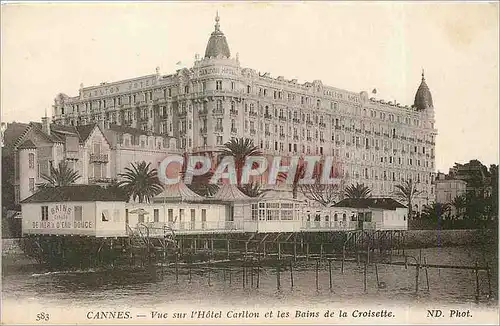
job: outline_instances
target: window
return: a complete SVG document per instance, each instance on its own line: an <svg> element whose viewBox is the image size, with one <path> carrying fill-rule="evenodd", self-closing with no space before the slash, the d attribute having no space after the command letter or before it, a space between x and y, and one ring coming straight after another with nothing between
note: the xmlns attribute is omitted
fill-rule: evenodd
<svg viewBox="0 0 500 326"><path fill-rule="evenodd" d="M82 206L74 206L74 221L82 221L83 217L82 212Z"/></svg>
<svg viewBox="0 0 500 326"><path fill-rule="evenodd" d="M30 169L34 169L35 163L34 164L35 158L35 157L34 153L29 153L28 155L29 163L29 167Z"/></svg>
<svg viewBox="0 0 500 326"><path fill-rule="evenodd" d="M222 81L218 80L216 82L216 90L222 90Z"/></svg>
<svg viewBox="0 0 500 326"><path fill-rule="evenodd" d="M221 136L217 136L216 140L216 144L218 145L222 145L223 143L223 137Z"/></svg>
<svg viewBox="0 0 500 326"><path fill-rule="evenodd" d="M128 224L129 222L129 212L127 208L125 211L125 223ZM76 206L75 209L76 211Z"/></svg>
<svg viewBox="0 0 500 326"><path fill-rule="evenodd" d="M179 222L182 222L183 221L184 213L184 209L179 209Z"/></svg>
<svg viewBox="0 0 500 326"><path fill-rule="evenodd" d="M252 220L257 220L258 216L258 204L252 204L251 209L252 209L251 214Z"/></svg>
<svg viewBox="0 0 500 326"><path fill-rule="evenodd" d="M144 214L140 213L139 212L138 218L138 222L140 223L144 223Z"/></svg>
<svg viewBox="0 0 500 326"><path fill-rule="evenodd" d="M120 210L118 209L114 209L113 212L113 222L120 222Z"/></svg>
<svg viewBox="0 0 500 326"><path fill-rule="evenodd" d="M173 223L174 222L173 217L173 209L168 209L168 221L169 223Z"/></svg>
<svg viewBox="0 0 500 326"><path fill-rule="evenodd" d="M30 192L34 192L35 188L35 179L33 178L29 178L29 190Z"/></svg>
<svg viewBox="0 0 500 326"><path fill-rule="evenodd" d="M104 222L110 221L109 214L108 210L103 210L101 214L101 220ZM140 214L139 218L141 216Z"/></svg>
<svg viewBox="0 0 500 326"><path fill-rule="evenodd" d="M153 214L154 216L154 222L159 222L159 209L154 209L153 213L154 212L154 214Z"/></svg>
<svg viewBox="0 0 500 326"><path fill-rule="evenodd" d="M206 216L207 214L206 209L202 209L201 215L202 227L205 227L206 220Z"/></svg>
<svg viewBox="0 0 500 326"><path fill-rule="evenodd" d="M41 220L43 221L47 221L48 219L48 206L41 206Z"/></svg>

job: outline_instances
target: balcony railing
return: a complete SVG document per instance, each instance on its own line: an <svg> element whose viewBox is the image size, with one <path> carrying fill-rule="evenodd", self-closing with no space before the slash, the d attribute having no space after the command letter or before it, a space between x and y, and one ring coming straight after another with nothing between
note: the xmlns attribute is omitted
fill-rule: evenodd
<svg viewBox="0 0 500 326"><path fill-rule="evenodd" d="M231 116L232 115L238 115L238 110L232 109L230 111Z"/></svg>
<svg viewBox="0 0 500 326"><path fill-rule="evenodd" d="M93 162L107 163L109 161L108 158L108 154L90 154L90 161Z"/></svg>
<svg viewBox="0 0 500 326"><path fill-rule="evenodd" d="M357 228L357 221L303 221L301 227L302 230L321 230L325 229L332 230L353 230Z"/></svg>
<svg viewBox="0 0 500 326"><path fill-rule="evenodd" d="M90 185L91 184L108 183L112 183L114 179L112 178L105 178L93 177L89 177L88 181Z"/></svg>
<svg viewBox="0 0 500 326"><path fill-rule="evenodd" d="M135 226L131 226L131 229L134 234L142 233L144 235L148 235L151 237L162 237L174 233L187 233L191 232L195 233L200 232L214 232L218 231L225 232L243 231L243 223L234 221L211 221L209 222L201 221L187 222L147 222L143 224L139 224Z"/></svg>

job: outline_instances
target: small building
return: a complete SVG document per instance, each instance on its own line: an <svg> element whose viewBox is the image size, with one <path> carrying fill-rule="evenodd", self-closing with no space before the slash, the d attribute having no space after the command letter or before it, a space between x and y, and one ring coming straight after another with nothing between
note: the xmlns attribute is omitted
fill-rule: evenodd
<svg viewBox="0 0 500 326"><path fill-rule="evenodd" d="M125 214L125 199L121 193L110 188L106 189L96 185L69 185L71 186L49 187L41 190L21 202L22 224L22 235L36 234L51 235L79 235L101 237L117 237L126 236L126 224L123 218Z"/></svg>
<svg viewBox="0 0 500 326"><path fill-rule="evenodd" d="M408 221L407 216L408 212L407 207L391 198L361 198L357 199L351 198L346 198L333 206L337 208L350 208L354 215L350 218L357 223L357 229L386 230L408 230Z"/></svg>
<svg viewBox="0 0 500 326"><path fill-rule="evenodd" d="M455 179L450 176L447 176L439 172L435 181L436 197L436 203L442 203L440 204L450 203L457 197L462 196L466 194L467 186L467 181L459 179Z"/></svg>

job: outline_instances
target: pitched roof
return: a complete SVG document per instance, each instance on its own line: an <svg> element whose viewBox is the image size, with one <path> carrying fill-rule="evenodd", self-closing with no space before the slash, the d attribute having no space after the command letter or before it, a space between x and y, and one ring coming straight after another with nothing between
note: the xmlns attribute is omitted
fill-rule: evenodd
<svg viewBox="0 0 500 326"><path fill-rule="evenodd" d="M96 125L95 123L93 124L76 126L76 129L80 137L80 141L83 142L85 142L91 134L91 133L94 129Z"/></svg>
<svg viewBox="0 0 500 326"><path fill-rule="evenodd" d="M23 200L20 204L29 203L56 202L67 202L71 201L82 202L105 201L127 201L122 192L121 192L112 188L103 188L97 185L72 185L68 186L51 187L40 190L31 196Z"/></svg>
<svg viewBox="0 0 500 326"><path fill-rule="evenodd" d="M12 123L8 123L4 133L4 148L9 149L9 150L13 148L19 139L27 130L30 126L29 124L23 123L14 122Z"/></svg>
<svg viewBox="0 0 500 326"><path fill-rule="evenodd" d="M153 202L173 201L203 201L205 198L197 194L190 189L183 183L179 181L179 183L172 185L168 185L163 192L154 197Z"/></svg>
<svg viewBox="0 0 500 326"><path fill-rule="evenodd" d="M353 198L346 198L334 205L334 207L339 207L362 208L374 208L379 209L394 210L397 208L406 208L406 206L391 198L363 198L359 199Z"/></svg>
<svg viewBox="0 0 500 326"><path fill-rule="evenodd" d="M248 200L252 199L252 198L246 195L237 188L237 186L230 184L223 184L219 189L216 194L212 197L212 199L224 201L235 201Z"/></svg>
<svg viewBox="0 0 500 326"><path fill-rule="evenodd" d="M30 140L29 139L25 141L17 148L22 149L36 149L36 145Z"/></svg>

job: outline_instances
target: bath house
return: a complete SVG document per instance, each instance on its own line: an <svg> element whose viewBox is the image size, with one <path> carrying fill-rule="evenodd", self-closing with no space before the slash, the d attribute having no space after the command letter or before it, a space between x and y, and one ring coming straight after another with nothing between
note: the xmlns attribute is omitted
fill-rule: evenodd
<svg viewBox="0 0 500 326"><path fill-rule="evenodd" d="M100 237L124 237L145 226L150 236L163 236L166 229L171 230L178 234L228 233L254 233L346 231L360 229L383 230L407 230L406 207L398 202L388 198L374 198L363 200L344 200L331 207L314 207L296 199L273 196L254 198L246 196L235 185L222 185L214 196L209 198L203 197L190 190L185 184L180 184L168 186L148 203L127 202L125 198L112 188L104 189L99 186L79 185L42 189L22 202L22 234L39 234L78 235Z"/></svg>

